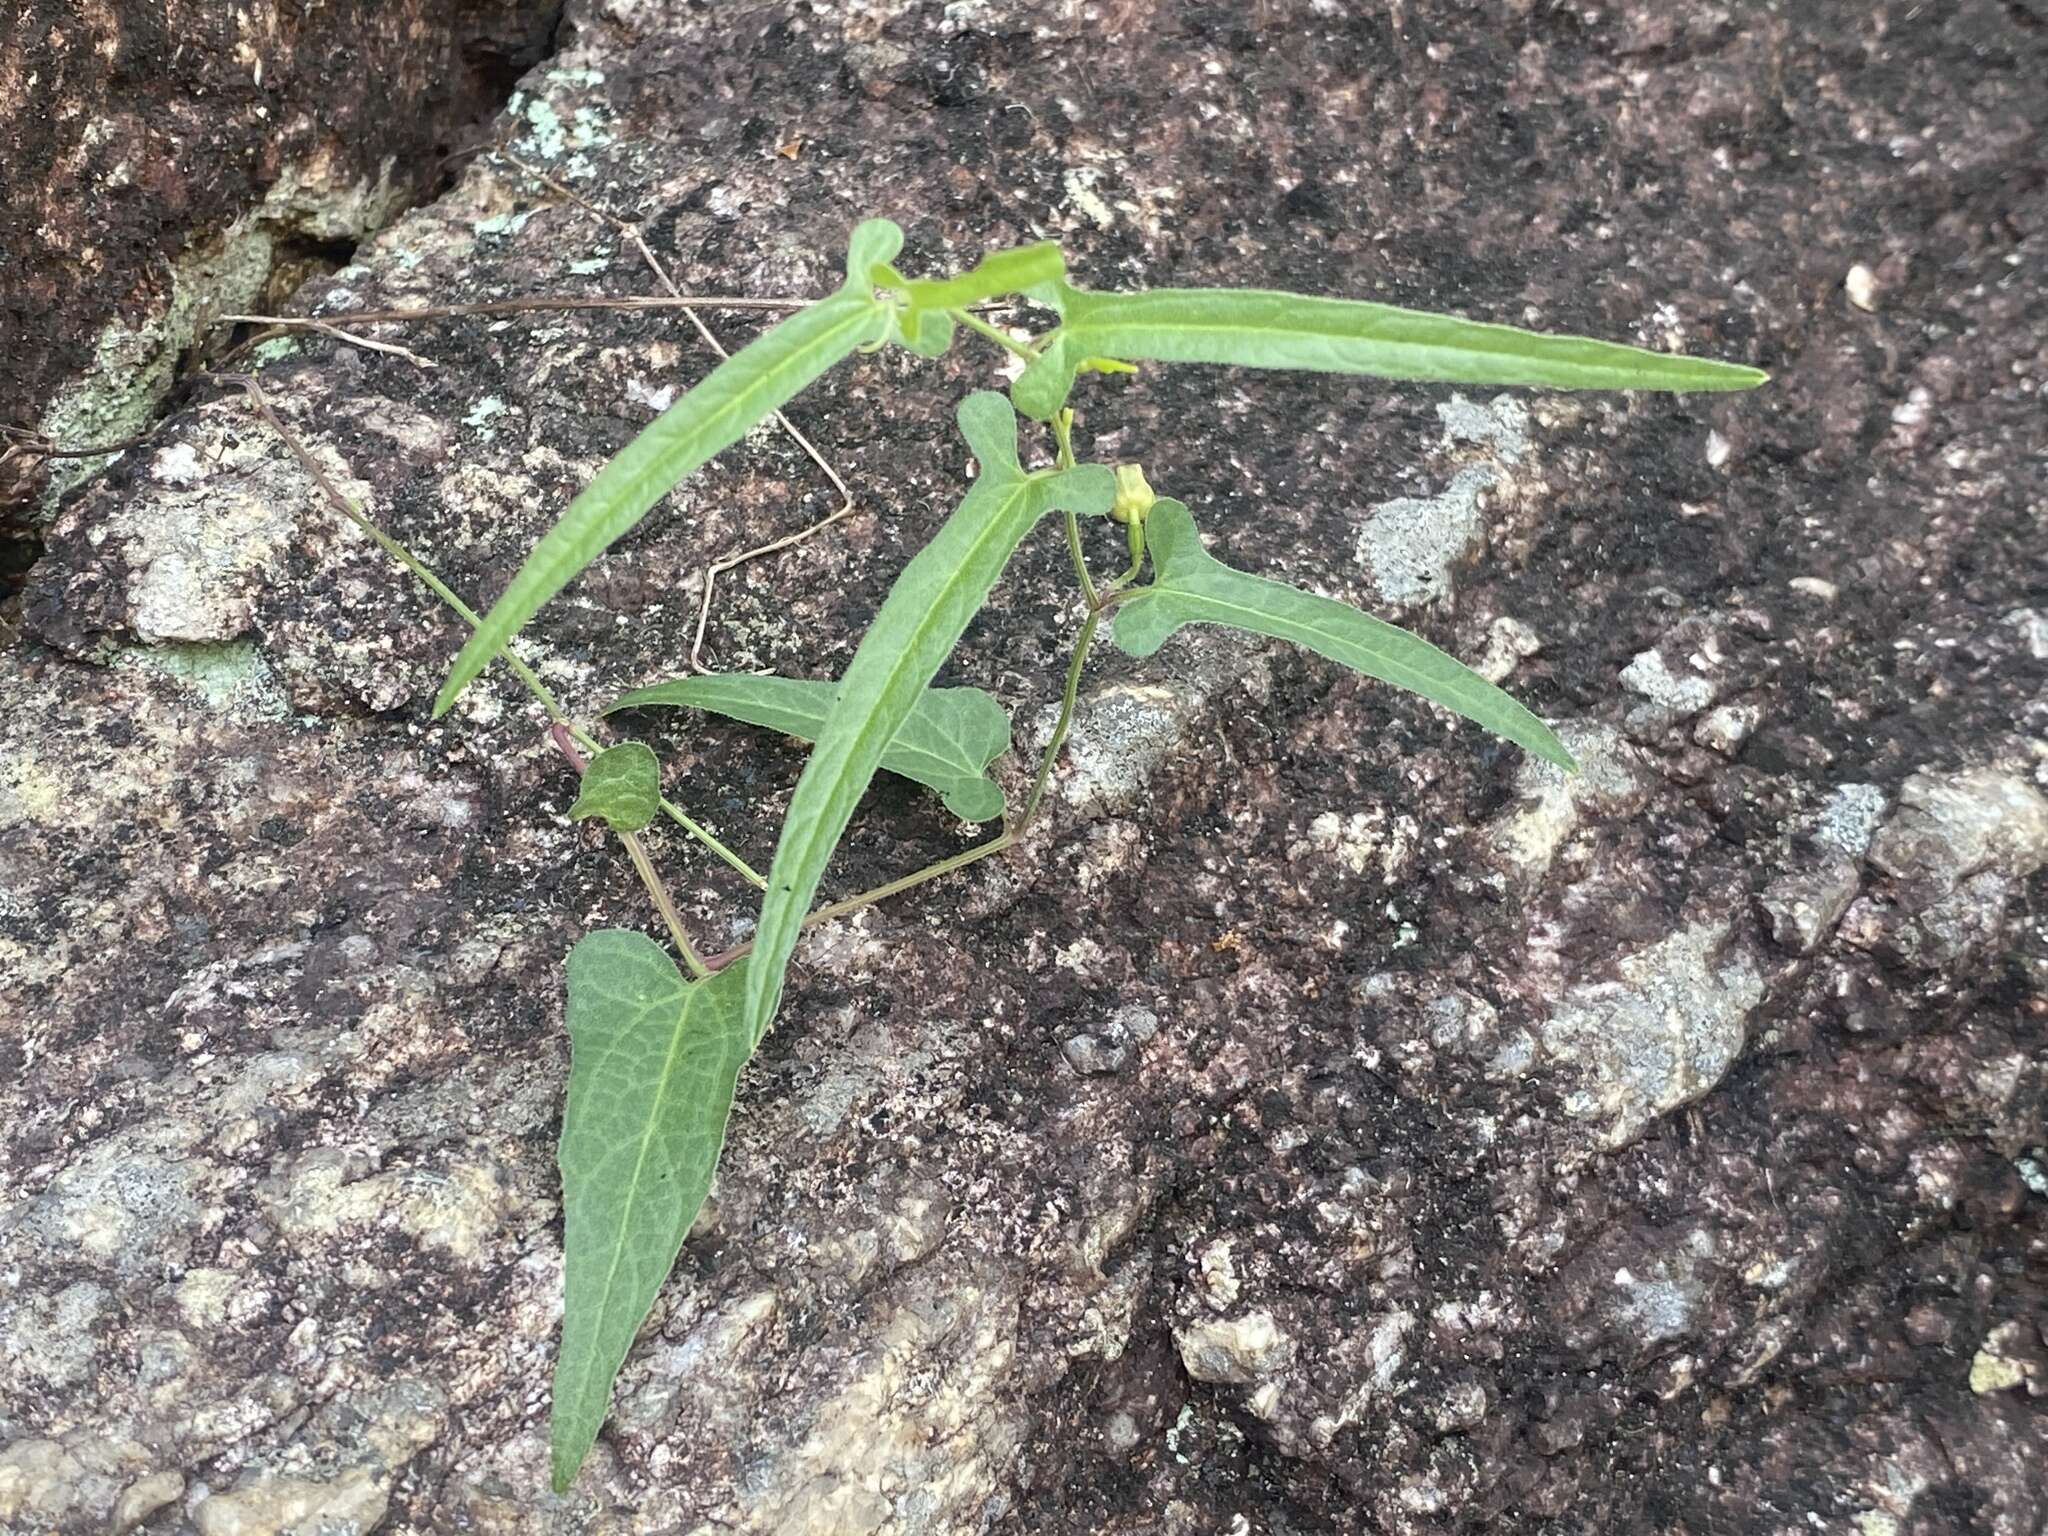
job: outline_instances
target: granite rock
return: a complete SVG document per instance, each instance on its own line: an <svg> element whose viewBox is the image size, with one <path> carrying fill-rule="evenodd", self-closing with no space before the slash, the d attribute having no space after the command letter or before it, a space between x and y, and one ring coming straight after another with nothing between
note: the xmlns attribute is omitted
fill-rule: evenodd
<svg viewBox="0 0 2048 1536"><path fill-rule="evenodd" d="M1769 395L1561 397L1519 392L1520 457L1445 436L1446 389L1191 368L1085 381L1079 436L1195 506L1220 558L1371 606L1385 601L1356 550L1375 507L1439 497L1481 458L1499 472L1406 623L1501 675L1582 757L1570 780L1418 702L1289 649L1194 633L1142 663L1102 650L1048 808L1020 847L815 936L740 1095L715 1195L624 1367L606 1434L568 1496L546 1493L545 1408L560 1302L561 956L591 926L649 922L622 855L562 816L574 789L525 695L491 675L439 722L427 707L461 631L328 510L239 399L198 385L150 442L66 503L5 629L0 770L0 1521L35 1531L333 1528L526 1532L1436 1533L1450 1528L2038 1530L2048 1431L2029 1388L2041 1245L2043 874L2027 834L2048 718L2024 608L2037 585L2047 40L2012 7L1545 6L1135 10L983 5L701 9L665 0L571 0L557 53L526 74L492 135L639 230L693 292L820 293L862 213L901 221L909 270L953 270L991 246L1057 234L1086 284L1255 283L1355 295L1736 357L1773 371ZM673 315L585 310L379 330L437 367L302 336L248 361L318 459L470 600L487 600L593 470L710 362ZM942 362L855 358L791 411L859 497L828 535L721 578L705 644L712 664L829 678L966 475L951 404L1004 366L967 343ZM681 668L705 560L789 533L837 503L804 452L771 426L682 488L534 623L522 653L577 712ZM308 314L552 292L645 295L654 284L618 230L485 156L294 300ZM1076 610L1058 530L1024 549L947 673L1002 697L1028 744L1054 705ZM685 802L751 858L766 858L802 753L729 721L622 720L659 749ZM1832 825L1884 933L1783 950L1757 933L1758 900L1818 852ZM894 780L871 791L830 876L839 895L960 849L960 828ZM1734 757L1646 721L1621 675L1645 651L1763 712ZM752 892L666 833L652 840L686 920L720 944L745 937ZM1074 1072L1066 1045L1128 1032L1116 1071ZM1873 272L1874 310L1840 296L1855 261ZM729 344L759 322L706 311Z"/></svg>

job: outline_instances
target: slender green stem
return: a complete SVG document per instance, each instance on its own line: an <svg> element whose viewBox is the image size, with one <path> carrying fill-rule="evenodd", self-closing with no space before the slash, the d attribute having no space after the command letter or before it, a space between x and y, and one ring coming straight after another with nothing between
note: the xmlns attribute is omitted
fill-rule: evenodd
<svg viewBox="0 0 2048 1536"><path fill-rule="evenodd" d="M286 445L333 506L431 591L474 630L482 620L461 598L407 548L366 516L335 484L294 432L287 428L256 381L248 376L220 375L246 393L257 412ZM543 706L552 723L568 719L559 703L533 670L505 648L497 654Z"/></svg>
<svg viewBox="0 0 2048 1536"><path fill-rule="evenodd" d="M764 877L706 828L691 818L673 803L664 798L659 801L659 808L686 833L734 870L756 889L765 891L768 885Z"/></svg>
<svg viewBox="0 0 2048 1536"><path fill-rule="evenodd" d="M1002 834L988 842L948 857L915 872L840 901L817 908L803 920L806 927L825 922L909 890L974 863L1012 845L1016 834L1006 829Z"/></svg>
<svg viewBox="0 0 2048 1536"><path fill-rule="evenodd" d="M635 832L613 827L626 849L637 874L689 968L700 978L711 971L691 943L681 917L655 867ZM552 726L549 735L556 748L580 778L587 773L589 766L578 747L585 744L594 751L598 745L571 723L561 720Z"/></svg>
<svg viewBox="0 0 2048 1536"><path fill-rule="evenodd" d="M1092 612L1100 602L1096 588L1087 566L1081 532L1076 514L1070 507L1064 510L1065 536L1072 564L1088 610ZM1073 469L1076 463L1071 437L1073 413L1070 409L1062 409L1054 413L1051 423L1056 442L1057 466L1062 471Z"/></svg>
<svg viewBox="0 0 2048 1536"><path fill-rule="evenodd" d="M1134 520L1126 526L1130 563L1113 581L1099 587L1093 581L1086 567L1077 520L1072 512L1066 514L1068 547L1089 611L1105 610L1120 599L1119 594L1135 580L1142 570L1146 547L1142 522Z"/></svg>
<svg viewBox="0 0 2048 1536"><path fill-rule="evenodd" d="M866 907L968 866L1014 845L1018 835L1015 830L1008 829L988 842L856 895L815 909L802 920L800 927L805 930ZM752 940L710 957L706 961L715 970L730 964L751 951Z"/></svg>
<svg viewBox="0 0 2048 1536"><path fill-rule="evenodd" d="M368 519L346 498L336 496L335 500L357 526L414 575L473 629L480 625L481 618L431 570L398 541ZM498 655L541 705L551 721L565 721L568 717L551 691L531 668L507 648L501 648Z"/></svg>
<svg viewBox="0 0 2048 1536"><path fill-rule="evenodd" d="M1143 522L1134 518L1127 526L1130 565L1103 590L1105 600L1129 585L1139 574L1143 565L1146 547Z"/></svg>
<svg viewBox="0 0 2048 1536"><path fill-rule="evenodd" d="M1070 730L1076 706L1084 663L1103 614L1116 605L1117 594L1111 593L1092 609L1078 634L1066 674L1060 715L1042 756L1024 810L999 836L964 852L947 857L907 875L811 911L799 926L806 929L867 907L961 869L1015 845L1033 820L1043 799L1052 768ZM726 966L752 950L751 941L710 957L707 963L714 969Z"/></svg>
<svg viewBox="0 0 2048 1536"><path fill-rule="evenodd" d="M1024 808L1015 825L1015 831L1020 834L1031 824L1045 795L1051 771L1072 724L1084 663L1104 610L1096 608L1091 610L1078 635L1067 672L1060 715L1044 752Z"/></svg>
<svg viewBox="0 0 2048 1536"><path fill-rule="evenodd" d="M644 847L635 832L619 831L620 837L635 869L665 924L672 939L693 976L700 978L711 974L711 970L693 946L683 925L681 917Z"/></svg>
<svg viewBox="0 0 2048 1536"><path fill-rule="evenodd" d="M1020 342L1001 329L980 318L968 309L956 308L945 312L958 323L1016 355L1029 361L1038 361L1040 352L1028 343Z"/></svg>
<svg viewBox="0 0 2048 1536"><path fill-rule="evenodd" d="M1063 408L1054 413L1051 424L1056 443L1058 468L1065 470L1075 467L1076 459L1073 451L1071 435L1074 413L1071 408Z"/></svg>
<svg viewBox="0 0 2048 1536"><path fill-rule="evenodd" d="M1098 608L1098 614L1107 614L1126 601L1143 593L1155 590L1155 584L1149 583L1142 586L1121 586L1105 590Z"/></svg>
<svg viewBox="0 0 2048 1536"><path fill-rule="evenodd" d="M1067 545L1072 563L1088 609L1092 613L1099 604L1100 598L1087 566L1077 516L1070 508L1064 514Z"/></svg>

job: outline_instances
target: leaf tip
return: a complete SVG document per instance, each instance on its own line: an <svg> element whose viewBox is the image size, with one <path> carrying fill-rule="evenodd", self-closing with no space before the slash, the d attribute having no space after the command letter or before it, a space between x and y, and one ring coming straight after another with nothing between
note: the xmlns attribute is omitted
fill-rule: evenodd
<svg viewBox="0 0 2048 1536"><path fill-rule="evenodd" d="M1710 364L1713 373L1699 386L1717 392L1741 392L1755 389L1769 382L1771 377L1766 371L1748 365L1716 361Z"/></svg>
<svg viewBox="0 0 2048 1536"><path fill-rule="evenodd" d="M1770 375L1765 371L1746 365L1727 363L1717 364L1717 372L1709 387L1725 392L1741 392L1755 389L1770 381Z"/></svg>
<svg viewBox="0 0 2048 1536"><path fill-rule="evenodd" d="M1006 396L993 391L982 390L971 393L962 400L956 409L957 426L985 475L999 471L1021 476L1023 472L1018 452L1018 426L1015 412Z"/></svg>
<svg viewBox="0 0 2048 1536"><path fill-rule="evenodd" d="M567 1494L574 1484L596 1436L594 1426L587 1431L583 1425L566 1423L557 1418L550 1426L550 1489L557 1497Z"/></svg>
<svg viewBox="0 0 2048 1536"><path fill-rule="evenodd" d="M447 676L436 695L432 710L432 719L439 719L449 710L461 694L481 673L490 653L479 654L478 631L472 635L458 653Z"/></svg>
<svg viewBox="0 0 2048 1536"><path fill-rule="evenodd" d="M1526 718L1522 729L1510 732L1479 722L1499 735L1520 745L1530 754L1570 775L1580 772L1580 767L1573 755L1553 729L1539 717L1517 706L1517 711Z"/></svg>

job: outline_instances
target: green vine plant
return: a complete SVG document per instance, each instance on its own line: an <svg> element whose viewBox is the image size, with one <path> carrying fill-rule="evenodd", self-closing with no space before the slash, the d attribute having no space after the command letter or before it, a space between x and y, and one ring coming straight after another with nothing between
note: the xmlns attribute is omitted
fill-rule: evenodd
<svg viewBox="0 0 2048 1536"><path fill-rule="evenodd" d="M1477 385L1668 391L1744 391L1766 380L1749 367L1343 299L1249 290L1093 292L1070 285L1061 249L1049 242L991 253L969 270L943 279L905 277L894 264L903 236L892 222L870 219L852 231L845 283L773 325L676 401L601 470L538 542L489 612L480 618L403 549L373 532L473 628L434 704L439 717L494 659L503 660L548 712L558 748L583 777L571 817L597 820L619 836L660 917L675 953L637 930L607 929L586 934L568 955L566 1020L573 1053L559 1153L565 1212L564 1320L553 1385L550 1441L554 1488L567 1490L606 1419L614 1379L709 1191L741 1071L772 1025L802 929L1013 847L1038 812L1073 721L1083 666L1105 621L1118 648L1145 658L1185 625L1218 625L1295 643L1369 677L1409 690L1568 771L1575 765L1556 735L1528 709L1435 646L1346 604L1229 567L1206 552L1193 510L1152 491L1142 466L1079 461L1068 400L1081 375L1134 372L1144 363L1223 364ZM694 675L633 690L604 712L684 707L742 720L812 743L765 877L662 795L657 755L637 740L604 746L572 721L507 645L539 610L679 483L853 354L895 344L927 359L946 355L962 330L1015 354L1023 365L1007 395L976 391L958 405L957 422L978 471L953 514L904 567L837 681L742 675ZM1021 543L1057 513L1082 604L1057 719L1022 804L1011 814L988 767L1010 747L1010 719L989 693L932 683ZM831 858L872 778L884 769L930 787L959 818L1003 827L979 846L843 902L813 907ZM639 834L664 815L762 891L752 942L708 958L694 946ZM1057 317L1045 334L1022 341L979 313L996 300L1029 301ZM1123 567L1099 581L1087 562L1082 525L1103 520L1122 531ZM1019 452L1019 415L1051 430L1052 465L1027 470Z"/></svg>

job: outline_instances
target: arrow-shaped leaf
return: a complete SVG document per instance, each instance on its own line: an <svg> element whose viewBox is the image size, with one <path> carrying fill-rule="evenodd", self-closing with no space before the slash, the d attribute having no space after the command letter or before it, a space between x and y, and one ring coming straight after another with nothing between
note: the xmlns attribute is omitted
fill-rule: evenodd
<svg viewBox="0 0 2048 1536"><path fill-rule="evenodd" d="M1045 421L1064 403L1076 373L1094 358L1214 364L1369 375L1395 379L1571 389L1722 391L1755 388L1767 375L1749 367L1664 353L1576 336L1552 335L1374 303L1262 290L1153 290L1128 293L1095 293L1054 280L1034 292L1060 312L1063 320L1011 388L1018 410Z"/></svg>
<svg viewBox="0 0 2048 1536"><path fill-rule="evenodd" d="M1416 693L1569 770L1575 763L1557 737L1530 711L1446 653L1418 637L1345 604L1228 567L1204 551L1192 516L1181 502L1161 498L1152 508L1145 526L1156 584L1136 590L1116 610L1113 636L1119 647L1134 656L1150 656L1178 629L1190 623L1219 624L1297 643L1345 666Z"/></svg>
<svg viewBox="0 0 2048 1536"><path fill-rule="evenodd" d="M881 768L938 791L950 812L966 821L988 821L1002 816L1003 792L985 773L989 764L1010 746L1010 722L999 701L981 689L960 687L926 689L880 760ZM632 691L615 701L605 713L647 706L688 706L731 717L810 742L818 739L839 687L830 681L738 674L697 676L674 680Z"/></svg>
<svg viewBox="0 0 2048 1536"><path fill-rule="evenodd" d="M642 742L623 742L598 752L588 763L578 797L567 813L572 819L601 818L615 831L638 831L651 823L660 805L660 768L654 752Z"/></svg>
<svg viewBox="0 0 2048 1536"><path fill-rule="evenodd" d="M989 593L1017 546L1044 514L1058 506L1094 516L1108 512L1114 493L1112 473L1098 464L1060 472L1025 473L1017 456L1015 415L1001 395L979 391L960 404L958 422L980 466L979 478L940 530L906 566L883 603L838 685L838 695L792 797L769 876L756 935L745 999L747 1024L756 1040L766 1031L778 1004L786 965L831 854L883 756Z"/></svg>
<svg viewBox="0 0 2048 1536"><path fill-rule="evenodd" d="M948 311L1006 295L1022 293L1065 278L1064 256L1056 242L1040 242L1027 246L987 253L969 270L945 279L913 279L902 276L893 266L879 266L874 273L876 284L895 290L904 304L896 319L895 339L912 351L929 358L944 355L953 340L955 325Z"/></svg>
<svg viewBox="0 0 2048 1536"><path fill-rule="evenodd" d="M461 651L433 706L437 717L541 607L614 542L635 526L659 498L855 350L884 339L891 325L891 307L877 302L869 274L901 249L901 230L887 220L868 220L856 228L851 239L847 281L837 293L792 314L726 360L651 423L602 469L543 536Z"/></svg>
<svg viewBox="0 0 2048 1536"><path fill-rule="evenodd" d="M558 1493L568 1488L606 1417L613 1380L669 1272L709 1188L722 1145L738 1074L753 1048L741 1014L747 959L698 982L687 982L659 945L635 931L600 930L583 937L569 956L567 1022L572 1044L572 1062L559 1158L564 1187L565 1245L563 1336L554 1379L550 1432L553 1485Z"/></svg>
<svg viewBox="0 0 2048 1536"><path fill-rule="evenodd" d="M986 253L972 268L946 279L906 279L892 267L884 267L877 275L877 282L902 290L913 308L957 308L1003 296L1022 293L1065 278L1064 256L1056 242L1042 241L1030 245Z"/></svg>

